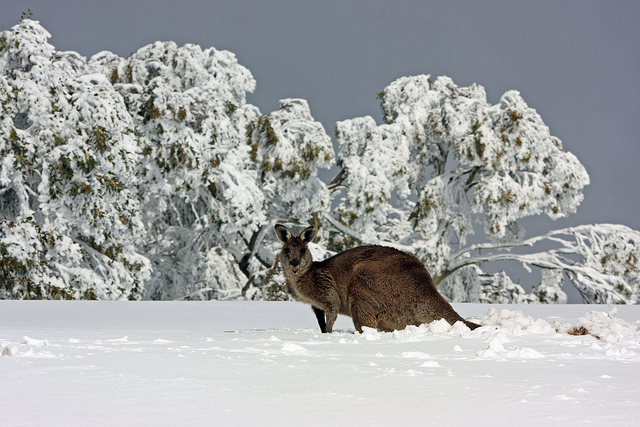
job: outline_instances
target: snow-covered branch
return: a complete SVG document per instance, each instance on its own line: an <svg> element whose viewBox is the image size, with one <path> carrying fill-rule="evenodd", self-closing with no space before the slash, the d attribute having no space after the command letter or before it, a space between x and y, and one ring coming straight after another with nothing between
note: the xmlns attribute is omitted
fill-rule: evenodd
<svg viewBox="0 0 640 427"><path fill-rule="evenodd" d="M501 261L513 261L521 263L526 268L533 266L545 269L558 270L572 274L578 288L592 300L603 303L636 303L640 289L640 267L638 260L640 253L640 233L622 225L600 224L568 228L554 231L510 245L495 243L473 245L455 254L449 268L441 274L448 275L465 266ZM523 254L511 252L516 247L531 247L542 242L552 242L560 245L560 247L539 252ZM478 250L477 256L469 254Z"/></svg>

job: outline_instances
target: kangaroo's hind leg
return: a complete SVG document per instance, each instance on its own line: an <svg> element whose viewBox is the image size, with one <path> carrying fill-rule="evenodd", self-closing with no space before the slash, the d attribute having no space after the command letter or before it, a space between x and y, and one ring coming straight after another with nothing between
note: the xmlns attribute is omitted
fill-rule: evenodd
<svg viewBox="0 0 640 427"><path fill-rule="evenodd" d="M378 329L378 317L379 311L376 307L375 301L367 291L366 289L361 289L353 290L350 300L350 307L352 319L356 330L361 333L363 332L362 328L367 327L375 329Z"/></svg>
<svg viewBox="0 0 640 427"><path fill-rule="evenodd" d="M375 316L365 310L357 309L352 309L352 318L356 331L363 333L363 327L367 327L377 329L378 322Z"/></svg>

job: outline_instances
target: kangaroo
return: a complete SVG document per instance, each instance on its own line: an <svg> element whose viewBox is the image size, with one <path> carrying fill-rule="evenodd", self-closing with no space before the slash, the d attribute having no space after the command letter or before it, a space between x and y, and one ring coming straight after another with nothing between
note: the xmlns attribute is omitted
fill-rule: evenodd
<svg viewBox="0 0 640 427"><path fill-rule="evenodd" d="M438 292L430 275L422 262L416 257L393 248L381 246L362 246L347 250L323 261L314 262L307 245L316 235L315 227L308 227L295 237L285 225L275 224L275 233L283 245L278 257L283 266L287 293L297 300L311 305L323 333L331 333L338 314L350 316L357 331L361 333L364 326L385 331L402 330L408 325L419 325L444 318L450 325L461 320L472 330L480 326L462 318Z"/></svg>

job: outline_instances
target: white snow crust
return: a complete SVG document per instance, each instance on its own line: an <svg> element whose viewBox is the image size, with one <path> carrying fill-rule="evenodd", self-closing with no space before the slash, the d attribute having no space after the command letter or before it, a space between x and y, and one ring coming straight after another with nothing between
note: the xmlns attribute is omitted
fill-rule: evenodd
<svg viewBox="0 0 640 427"><path fill-rule="evenodd" d="M461 323L452 326L443 321L390 333L369 329L355 334L350 319L340 316L334 334L320 334L311 311L303 304L288 302L178 302L0 301L0 370L3 425L106 425L272 425L285 426L316 425L359 426L424 425L506 426L637 425L640 408L637 393L640 376L640 306L549 305L502 305L454 304L455 310L483 326L473 332ZM573 336L567 333L582 328L593 334Z"/></svg>

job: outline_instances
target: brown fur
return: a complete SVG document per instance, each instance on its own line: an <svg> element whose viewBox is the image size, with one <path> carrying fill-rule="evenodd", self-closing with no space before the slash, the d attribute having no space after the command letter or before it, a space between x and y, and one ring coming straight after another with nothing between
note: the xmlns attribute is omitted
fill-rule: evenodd
<svg viewBox="0 0 640 427"><path fill-rule="evenodd" d="M419 325L444 318L450 325L460 320L473 330L480 325L464 320L438 292L425 266L414 256L389 247L377 246L361 246L343 252L323 261L313 262L307 245L315 236L315 228L309 227L295 237L287 227L277 223L275 227L277 236L284 244L278 256L284 270L287 292L295 299L312 305L322 331L331 333L338 314L352 317L356 330L362 333L362 327L376 328L385 331L402 330L408 325Z"/></svg>

